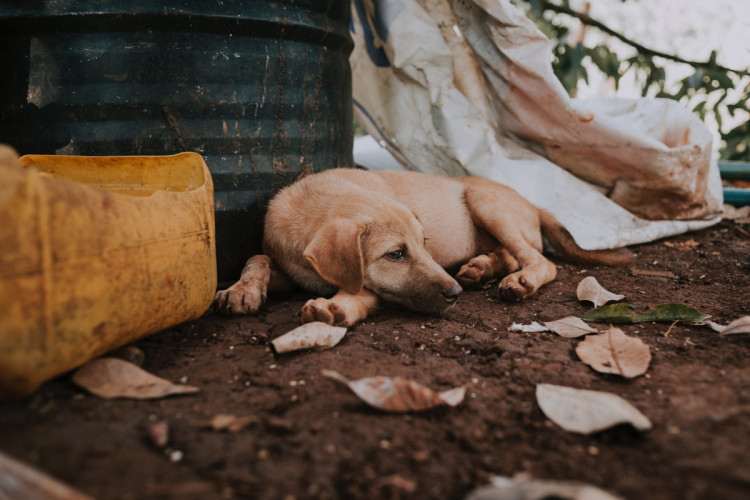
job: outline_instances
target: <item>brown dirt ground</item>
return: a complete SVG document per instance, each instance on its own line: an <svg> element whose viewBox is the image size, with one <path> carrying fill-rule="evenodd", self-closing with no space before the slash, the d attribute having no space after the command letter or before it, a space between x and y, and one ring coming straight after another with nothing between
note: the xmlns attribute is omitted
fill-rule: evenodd
<svg viewBox="0 0 750 500"><path fill-rule="evenodd" d="M352 330L333 350L273 356L268 341L296 326L295 315L307 297L300 295L272 303L257 317L228 318L208 315L143 339L135 344L146 353L144 369L175 382L184 377L202 389L199 394L155 401L101 400L74 387L67 375L47 383L30 398L0 403L0 449L100 499L222 498L297 499L392 498L459 499L497 475L528 474L536 478L585 481L631 499L738 499L750 496L750 336L720 337L707 327L678 324L665 336L668 324L625 325L622 330L647 342L654 355L648 375L631 380L599 374L577 359L574 349L578 342L548 333L509 333L510 323L552 320L589 310L574 297L577 284L584 276L594 276L609 290L627 295L627 302L642 312L660 303L679 302L693 305L724 323L750 312L750 240L745 227L727 221L709 229L634 248L638 261L625 268L584 267L558 261L559 277L527 302L508 304L498 301L494 288L465 293L447 318L425 317L390 305ZM654 422L653 430L642 434L625 425L587 436L566 432L545 418L534 398L538 382L613 392L629 400ZM460 407L415 414L389 414L369 408L339 384L320 376L323 368L334 369L352 378L380 375L407 376L438 390L467 384L467 398ZM146 438L148 423L166 419L171 427L170 448L183 452L183 459L173 463ZM235 433L217 432L197 425L220 413L254 417L248 428ZM694 240L698 245L667 246Z"/></svg>

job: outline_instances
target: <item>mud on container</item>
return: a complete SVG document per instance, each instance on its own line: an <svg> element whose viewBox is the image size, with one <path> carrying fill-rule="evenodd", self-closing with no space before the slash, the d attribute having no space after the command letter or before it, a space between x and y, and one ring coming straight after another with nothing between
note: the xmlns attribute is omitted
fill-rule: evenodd
<svg viewBox="0 0 750 500"><path fill-rule="evenodd" d="M274 192L303 174L340 166L352 166L352 121L351 76L348 59L352 46L348 31L349 0L215 1L100 0L14 1L0 2L0 141L13 145L23 154L100 155L158 155L192 151L202 154L212 174L215 189L216 237L219 282L236 280L247 257L260 251L264 207Z"/></svg>

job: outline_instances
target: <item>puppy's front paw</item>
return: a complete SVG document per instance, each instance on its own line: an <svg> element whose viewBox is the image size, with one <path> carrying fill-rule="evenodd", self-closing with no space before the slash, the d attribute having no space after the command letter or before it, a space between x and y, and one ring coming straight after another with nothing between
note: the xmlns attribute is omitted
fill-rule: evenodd
<svg viewBox="0 0 750 500"><path fill-rule="evenodd" d="M216 313L224 315L240 315L253 314L257 313L261 305L265 300L265 294L261 292L258 288L250 284L238 282L226 290L222 290L217 292L214 299L214 309Z"/></svg>
<svg viewBox="0 0 750 500"><path fill-rule="evenodd" d="M466 264L462 266L456 276L456 279L462 287L468 289L477 287L489 280L492 276L492 266L490 260L487 256L480 256L472 259Z"/></svg>
<svg viewBox="0 0 750 500"><path fill-rule="evenodd" d="M300 319L301 323L317 322L317 321L333 325L342 326L348 326L346 319L346 314L344 310L333 301L323 298L309 300L303 307L300 313Z"/></svg>
<svg viewBox="0 0 750 500"><path fill-rule="evenodd" d="M499 292L503 300L510 301L524 299L534 294L538 288L532 283L519 271L508 276L501 281L499 285Z"/></svg>

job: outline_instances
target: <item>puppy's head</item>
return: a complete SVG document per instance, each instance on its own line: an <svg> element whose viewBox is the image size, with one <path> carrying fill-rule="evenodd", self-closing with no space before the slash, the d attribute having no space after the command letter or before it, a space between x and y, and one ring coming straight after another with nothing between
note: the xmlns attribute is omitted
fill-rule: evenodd
<svg viewBox="0 0 750 500"><path fill-rule="evenodd" d="M304 257L323 279L350 293L357 293L364 287L386 300L401 304L410 309L421 312L436 313L443 312L453 305L461 292L461 287L450 275L435 262L425 248L426 237L422 226L414 214L403 205L396 203L386 203L377 207L377 213L364 218L360 210L357 217L334 218L318 230L315 236L304 252Z"/></svg>

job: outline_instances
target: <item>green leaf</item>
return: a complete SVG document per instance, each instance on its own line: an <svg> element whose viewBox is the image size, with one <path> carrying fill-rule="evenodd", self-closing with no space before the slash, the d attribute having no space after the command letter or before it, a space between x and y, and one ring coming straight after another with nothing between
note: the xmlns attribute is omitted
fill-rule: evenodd
<svg viewBox="0 0 750 500"><path fill-rule="evenodd" d="M627 304L621 303L602 306L588 311L583 317L583 321L595 321L620 323L623 322L635 322L635 318L636 314L629 309Z"/></svg>
<svg viewBox="0 0 750 500"><path fill-rule="evenodd" d="M589 311L583 316L583 321L590 321L620 323L653 322L666 322L683 321L691 323L699 323L710 317L710 315L705 314L689 305L681 304L661 304L645 314L639 314L630 310L626 304L619 303L607 306L603 306Z"/></svg>

